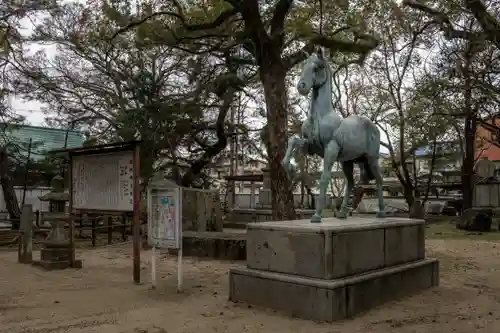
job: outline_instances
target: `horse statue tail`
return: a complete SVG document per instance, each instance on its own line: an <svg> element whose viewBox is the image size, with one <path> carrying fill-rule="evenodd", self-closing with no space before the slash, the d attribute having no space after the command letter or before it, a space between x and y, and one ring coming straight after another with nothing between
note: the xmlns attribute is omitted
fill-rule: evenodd
<svg viewBox="0 0 500 333"><path fill-rule="evenodd" d="M367 117L362 117L365 129L366 137L366 143L367 147L366 151L368 156L375 157L375 155L378 159L380 147L380 131L376 125ZM362 183L368 184L370 180L376 179L369 164L367 156L366 155L362 162L363 168L361 175L361 179Z"/></svg>
<svg viewBox="0 0 500 333"><path fill-rule="evenodd" d="M365 128L366 138L366 142L368 147L367 152L371 153L372 151L376 150L377 155L378 154L380 146L380 131L378 127L368 118L364 116L359 117L361 118Z"/></svg>

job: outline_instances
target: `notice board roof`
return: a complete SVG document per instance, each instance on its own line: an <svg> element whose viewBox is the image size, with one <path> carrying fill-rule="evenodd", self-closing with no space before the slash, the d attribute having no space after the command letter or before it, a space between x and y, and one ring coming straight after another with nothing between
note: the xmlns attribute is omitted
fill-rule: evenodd
<svg viewBox="0 0 500 333"><path fill-rule="evenodd" d="M132 140L134 141L119 142L108 144L97 145L85 147L81 147L68 149L63 149L53 150L48 152L49 154L58 155L82 155L99 154L104 153L121 151L130 150L134 148L134 147L142 142L142 140Z"/></svg>

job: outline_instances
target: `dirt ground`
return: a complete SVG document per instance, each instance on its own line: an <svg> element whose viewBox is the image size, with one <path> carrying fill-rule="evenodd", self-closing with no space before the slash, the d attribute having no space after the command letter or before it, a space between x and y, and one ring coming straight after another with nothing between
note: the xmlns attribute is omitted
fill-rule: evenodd
<svg viewBox="0 0 500 333"><path fill-rule="evenodd" d="M351 320L329 324L313 322L291 318L275 312L228 302L227 288L228 269L241 263L185 259L184 272L185 293L176 294L176 259L160 255L158 271L159 286L157 290L151 290L149 265L150 253L145 251L142 256L143 265L142 276L144 284L137 286L132 283L131 244L91 250L79 250L78 257L84 260L84 269L48 272L26 265L16 264L16 252L0 252L0 333L92 332L109 333L164 333L211 332L308 333L355 332L372 333L407 332L438 333L459 332L500 332L500 242L481 240L431 239L426 242L428 255L441 259L441 285L418 295L388 304Z"/></svg>

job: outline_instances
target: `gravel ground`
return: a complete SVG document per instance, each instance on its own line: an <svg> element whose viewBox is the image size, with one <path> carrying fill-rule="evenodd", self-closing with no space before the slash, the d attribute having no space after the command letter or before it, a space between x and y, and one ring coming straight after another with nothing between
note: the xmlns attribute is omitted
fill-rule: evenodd
<svg viewBox="0 0 500 333"><path fill-rule="evenodd" d="M305 333L360 332L367 333L412 332L433 333L462 332L500 332L500 287L499 268L500 243L492 241L458 240L454 239L440 240L427 240L427 254L441 260L441 285L418 295L385 305L351 320L331 324L319 323L291 318L275 312L228 302L227 287L228 269L241 263L185 259L185 291L180 294L175 293L176 279L176 260L161 254L158 263L158 290L151 290L149 282L149 252L143 252L143 285L136 286L132 282L131 244L91 250L78 250L78 257L84 260L84 269L47 272L27 265L16 264L16 253L3 251L0 255L0 332L5 333L93 332L106 333L181 333L194 332Z"/></svg>

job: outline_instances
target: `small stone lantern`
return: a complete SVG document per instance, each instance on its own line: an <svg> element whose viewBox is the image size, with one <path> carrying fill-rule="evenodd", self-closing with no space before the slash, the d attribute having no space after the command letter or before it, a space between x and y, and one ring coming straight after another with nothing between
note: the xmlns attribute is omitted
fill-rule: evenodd
<svg viewBox="0 0 500 333"><path fill-rule="evenodd" d="M51 182L52 191L38 198L43 202L49 202L49 212L43 215L43 220L47 221L51 224L51 229L49 234L45 241L43 242L44 246L41 250L41 256L40 265L47 269L62 269L70 267L70 240L65 230L65 226L67 222L67 217L65 212L66 208L66 204L70 198L69 194L64 192L64 179L60 176L55 176Z"/></svg>

